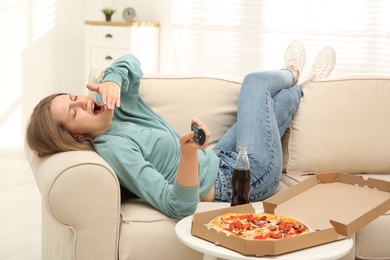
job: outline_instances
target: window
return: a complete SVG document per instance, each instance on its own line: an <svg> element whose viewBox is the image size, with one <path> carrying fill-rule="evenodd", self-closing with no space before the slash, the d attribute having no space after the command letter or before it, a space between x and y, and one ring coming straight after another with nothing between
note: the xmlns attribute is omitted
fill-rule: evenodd
<svg viewBox="0 0 390 260"><path fill-rule="evenodd" d="M173 65L172 69L174 73L216 74L242 76L251 71L274 69L281 68L286 47L293 39L300 39L306 47L307 61L302 77L309 73L315 57L324 46L332 46L337 52L337 61L333 76L338 75L364 73L376 74L390 73L390 1L384 0L298 0L292 1L278 0L172 0Z"/></svg>

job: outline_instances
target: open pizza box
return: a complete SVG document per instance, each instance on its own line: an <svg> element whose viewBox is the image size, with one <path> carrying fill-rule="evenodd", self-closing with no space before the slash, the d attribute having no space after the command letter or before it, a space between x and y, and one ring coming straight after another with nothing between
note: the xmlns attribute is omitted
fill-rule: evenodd
<svg viewBox="0 0 390 260"><path fill-rule="evenodd" d="M264 212L293 218L307 225L312 232L289 238L277 240L245 240L232 235L228 236L224 233L209 228L209 223L213 218L226 213L254 213L255 209L249 204L193 214L192 229L192 235L196 236L246 255L262 256L267 255L277 255L326 243L346 238L354 233L373 220L390 210L390 182L374 179L365 179L360 176L335 172L330 172L315 175L290 188L271 197L263 202Z"/></svg>

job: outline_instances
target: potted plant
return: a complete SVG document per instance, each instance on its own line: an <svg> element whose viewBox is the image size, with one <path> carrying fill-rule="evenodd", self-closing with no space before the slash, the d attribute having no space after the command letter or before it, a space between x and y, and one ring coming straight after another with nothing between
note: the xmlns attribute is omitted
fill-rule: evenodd
<svg viewBox="0 0 390 260"><path fill-rule="evenodd" d="M100 11L105 15L106 21L111 21L111 17L116 11L115 9L109 8L104 8Z"/></svg>

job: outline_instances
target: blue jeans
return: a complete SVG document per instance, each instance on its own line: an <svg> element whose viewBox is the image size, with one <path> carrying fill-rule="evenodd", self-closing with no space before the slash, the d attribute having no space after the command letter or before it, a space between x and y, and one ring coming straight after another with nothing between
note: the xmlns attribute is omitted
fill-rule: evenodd
<svg viewBox="0 0 390 260"><path fill-rule="evenodd" d="M251 183L250 198L251 202L264 200L274 194L281 177L283 164L281 141L282 136L288 127L298 107L302 94L302 85L293 86L295 79L294 74L288 70L277 70L249 74L245 77L241 87L237 116L237 121L224 135L215 146L214 150L220 159L220 168L215 183L215 192L214 201L220 201L229 202L231 199L232 191L231 180L238 149L239 146L247 146L251 173Z"/></svg>

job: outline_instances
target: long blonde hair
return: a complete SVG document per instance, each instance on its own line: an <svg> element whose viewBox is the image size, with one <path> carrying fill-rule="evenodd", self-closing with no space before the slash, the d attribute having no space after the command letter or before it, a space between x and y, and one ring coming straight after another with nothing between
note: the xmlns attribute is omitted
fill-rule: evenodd
<svg viewBox="0 0 390 260"><path fill-rule="evenodd" d="M94 151L93 144L91 139L74 139L68 130L64 126L64 125L53 118L50 107L52 100L59 95L67 95L64 93L57 93L49 96L43 99L37 104L32 113L27 127L26 136L27 143L32 150L37 153L40 158L50 154L67 151L84 151L82 150Z"/></svg>

